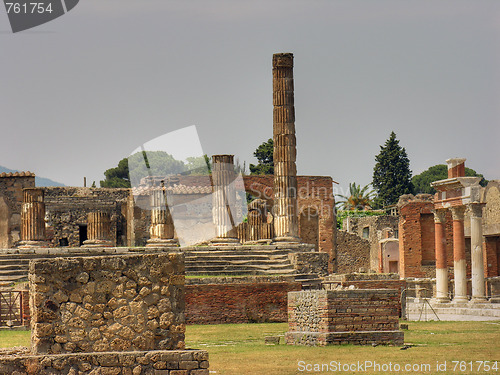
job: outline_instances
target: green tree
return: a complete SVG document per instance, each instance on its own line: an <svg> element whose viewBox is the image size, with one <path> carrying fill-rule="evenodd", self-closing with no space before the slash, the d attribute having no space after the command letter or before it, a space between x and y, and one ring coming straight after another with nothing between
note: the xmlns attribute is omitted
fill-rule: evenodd
<svg viewBox="0 0 500 375"><path fill-rule="evenodd" d="M253 175L274 174L273 148L274 145L272 137L269 140L265 142L258 146L254 154L258 161L258 165L250 164L249 167L252 176Z"/></svg>
<svg viewBox="0 0 500 375"><path fill-rule="evenodd" d="M338 203L343 210L364 210L371 209L373 202L372 203L374 193L371 189L369 192L369 184L363 187L354 183L349 183L349 195L336 195L343 199L343 201L339 201Z"/></svg>
<svg viewBox="0 0 500 375"><path fill-rule="evenodd" d="M100 180L100 186L107 188L128 188L131 186L129 177L128 158L123 158L125 159L120 160L117 167L108 169L104 172L105 180Z"/></svg>
<svg viewBox="0 0 500 375"><path fill-rule="evenodd" d="M414 186L415 193L434 194L436 193L435 189L430 185L433 181L443 180L448 178L448 170L447 166L443 164L439 164L429 168L425 171L417 175L412 178L412 182ZM484 179L484 176L469 168L465 168L465 175L468 177L482 177L480 182L481 186L487 186L488 181Z"/></svg>
<svg viewBox="0 0 500 375"><path fill-rule="evenodd" d="M372 185L377 193L377 197L375 201L379 206L385 206L395 204L401 195L413 193L413 186L411 182L412 173L409 167L410 162L405 149L399 145L399 140L396 139L396 134L392 131L389 138L385 143L384 146L380 146L380 153L375 157L376 163L374 168L373 181Z"/></svg>

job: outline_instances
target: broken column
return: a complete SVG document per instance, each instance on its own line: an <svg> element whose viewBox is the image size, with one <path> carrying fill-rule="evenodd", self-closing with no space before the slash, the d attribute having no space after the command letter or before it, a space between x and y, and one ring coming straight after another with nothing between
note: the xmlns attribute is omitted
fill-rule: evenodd
<svg viewBox="0 0 500 375"><path fill-rule="evenodd" d="M293 54L289 53L273 54L273 132L274 150L273 154L274 164L274 221L275 235L274 242L281 242L296 243L300 241L298 234L296 159L296 149L294 99L293 66Z"/></svg>
<svg viewBox="0 0 500 375"><path fill-rule="evenodd" d="M453 220L453 243L454 265L454 295L453 302L457 303L468 302L467 293L466 261L465 247L464 224L464 220L465 206L456 206L451 208Z"/></svg>
<svg viewBox="0 0 500 375"><path fill-rule="evenodd" d="M480 303L486 301L485 284L484 270L483 247L482 222L482 210L483 204L479 203L473 203L469 205L471 213L471 266L472 288L472 302Z"/></svg>
<svg viewBox="0 0 500 375"><path fill-rule="evenodd" d="M23 200L21 216L21 240L18 246L20 248L48 247L48 244L45 240L45 214L44 191L39 188L27 188L23 190Z"/></svg>
<svg viewBox="0 0 500 375"><path fill-rule="evenodd" d="M109 247L113 246L110 233L110 215L106 212L98 211L88 213L88 217L87 220L88 224L87 229L87 240L83 242L83 247Z"/></svg>
<svg viewBox="0 0 500 375"><path fill-rule="evenodd" d="M179 246L178 242L174 237L174 225L170 210L167 203L166 195L167 193L164 187L153 190L151 196L151 215L150 238L147 242L147 247L164 247Z"/></svg>
<svg viewBox="0 0 500 375"><path fill-rule="evenodd" d="M435 227L435 245L436 267L436 301L441 303L445 302L449 302L448 289L448 276L447 257L446 246L445 223L446 210L442 209L437 210L433 210Z"/></svg>
<svg viewBox="0 0 500 375"><path fill-rule="evenodd" d="M236 192L234 184L235 179L234 166L234 155L212 155L212 175L213 193L212 197L213 205L213 217L216 234L216 238L211 241L211 245L236 245L240 244L236 230L234 217L236 213L231 211L235 209L236 197Z"/></svg>

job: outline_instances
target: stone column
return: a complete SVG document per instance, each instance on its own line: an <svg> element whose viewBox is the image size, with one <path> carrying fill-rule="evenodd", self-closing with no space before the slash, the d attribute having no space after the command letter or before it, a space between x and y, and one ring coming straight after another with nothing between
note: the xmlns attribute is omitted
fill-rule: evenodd
<svg viewBox="0 0 500 375"><path fill-rule="evenodd" d="M453 220L453 242L454 264L454 297L453 302L458 303L468 302L467 291L466 262L465 251L464 220L465 206L456 206L451 208Z"/></svg>
<svg viewBox="0 0 500 375"><path fill-rule="evenodd" d="M21 215L21 240L18 245L19 248L25 248L48 247L48 244L45 240L45 214L44 191L39 188L27 188L23 190L23 201Z"/></svg>
<svg viewBox="0 0 500 375"><path fill-rule="evenodd" d="M110 217L108 213L100 211L96 211L88 213L87 222L88 223L87 230L87 240L83 242L83 247L111 247L114 245L110 239Z"/></svg>
<svg viewBox="0 0 500 375"><path fill-rule="evenodd" d="M293 54L289 53L273 54L273 131L274 151L273 155L274 163L274 212L275 242L295 243L300 242L298 227L296 151L294 95L293 70Z"/></svg>
<svg viewBox="0 0 500 375"><path fill-rule="evenodd" d="M213 218L217 237L211 241L211 245L239 245L240 243L237 237L234 214L230 209L235 207L236 197L236 193L234 185L235 178L234 167L234 155L212 155L212 175L213 193L212 197L213 203Z"/></svg>
<svg viewBox="0 0 500 375"><path fill-rule="evenodd" d="M166 247L179 246L178 242L174 237L174 224L167 202L166 196L167 192L164 188L153 190L151 197L151 215L150 238L147 242L146 247Z"/></svg>
<svg viewBox="0 0 500 375"><path fill-rule="evenodd" d="M472 302L478 303L487 301L486 300L484 270L483 247L482 222L482 210L483 204L479 203L470 203L471 219L471 263L472 285Z"/></svg>
<svg viewBox="0 0 500 375"><path fill-rule="evenodd" d="M448 277L447 254L446 246L445 223L446 210L439 209L434 211L433 209L435 226L435 246L436 268L436 302L449 302L448 289Z"/></svg>

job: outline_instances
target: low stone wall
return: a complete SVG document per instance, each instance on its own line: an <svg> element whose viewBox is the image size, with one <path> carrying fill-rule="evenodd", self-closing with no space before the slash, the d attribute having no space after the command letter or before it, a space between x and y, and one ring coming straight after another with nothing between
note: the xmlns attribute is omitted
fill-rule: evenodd
<svg viewBox="0 0 500 375"><path fill-rule="evenodd" d="M182 349L184 345L185 319L184 314L184 256L180 253L158 253L158 254L61 258L36 260L30 261L30 306L32 318L32 350L34 354L59 353Z"/></svg>
<svg viewBox="0 0 500 375"><path fill-rule="evenodd" d="M0 360L0 374L48 374L71 375L83 374L94 375L139 375L144 374L149 375L209 375L208 352L199 350L176 350L174 351L147 351L131 352L77 353L53 355L45 355L3 356Z"/></svg>
<svg viewBox="0 0 500 375"><path fill-rule="evenodd" d="M295 253L290 253L288 256L289 259L297 273L314 273L320 275L328 275L328 260L329 256L327 253L317 252L299 252Z"/></svg>
<svg viewBox="0 0 500 375"><path fill-rule="evenodd" d="M255 277L231 278L186 279L190 285L186 285L186 324L211 324L265 322L287 322L287 292L301 290L301 284L293 281L293 277Z"/></svg>
<svg viewBox="0 0 500 375"><path fill-rule="evenodd" d="M289 331L285 336L287 344L312 345L343 344L368 344L373 343L403 345L403 332L399 331L398 309L399 297L396 290L316 290L312 291L289 292L288 297L288 315Z"/></svg>

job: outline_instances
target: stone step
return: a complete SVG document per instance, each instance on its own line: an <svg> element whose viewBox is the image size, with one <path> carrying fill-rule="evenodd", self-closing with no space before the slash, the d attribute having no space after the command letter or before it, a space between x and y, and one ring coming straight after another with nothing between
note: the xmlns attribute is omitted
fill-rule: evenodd
<svg viewBox="0 0 500 375"><path fill-rule="evenodd" d="M215 276L225 275L229 276L240 275L292 275L294 272L286 272L274 270L216 270L206 270L202 271L186 271L186 276L204 276L208 275Z"/></svg>
<svg viewBox="0 0 500 375"><path fill-rule="evenodd" d="M287 265L260 265L262 264L254 265L240 265L236 266L228 264L214 265L208 264L204 265L196 264L194 265L186 265L186 272L195 272L205 270L266 270L289 271L294 271L293 268Z"/></svg>
<svg viewBox="0 0 500 375"><path fill-rule="evenodd" d="M184 252L186 258L193 256L199 257L200 256L216 257L221 256L252 256L261 257L278 256L287 257L289 252L282 250L265 250L251 251L247 250L243 251L235 250L228 251L222 250L201 250L199 251L188 251Z"/></svg>

